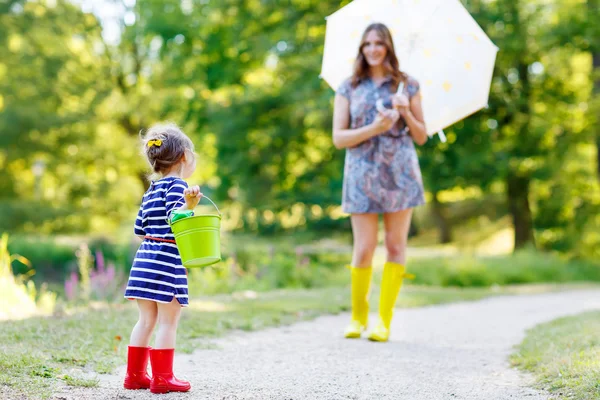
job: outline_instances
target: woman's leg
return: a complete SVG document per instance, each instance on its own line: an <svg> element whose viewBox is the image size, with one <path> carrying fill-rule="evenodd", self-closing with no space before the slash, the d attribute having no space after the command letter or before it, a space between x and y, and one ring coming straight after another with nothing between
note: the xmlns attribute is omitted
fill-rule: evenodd
<svg viewBox="0 0 600 400"><path fill-rule="evenodd" d="M406 250L408 234L412 213L412 209L408 209L392 213L384 214L385 238L385 242L387 253L387 261L384 266L381 285L379 309L380 322L369 335L369 340L380 341L388 341L390 329L394 309L398 294L402 285L406 272L405 264L406 260Z"/></svg>
<svg viewBox="0 0 600 400"><path fill-rule="evenodd" d="M352 304L352 319L344 334L346 338L359 338L367 326L369 309L368 298L372 273L372 260L377 244L378 218L378 214L353 214L351 218L353 234L353 250L352 265L350 265L352 286L351 292Z"/></svg>
<svg viewBox="0 0 600 400"><path fill-rule="evenodd" d="M371 267L373 257L377 244L378 222L378 214L353 214L351 217L352 230L353 236L353 249L352 266L358 268Z"/></svg>
<svg viewBox="0 0 600 400"><path fill-rule="evenodd" d="M406 261L406 249L412 214L412 209L407 209L392 213L388 213L384 214L385 240L385 244L387 252L387 261L390 262L404 265Z"/></svg>

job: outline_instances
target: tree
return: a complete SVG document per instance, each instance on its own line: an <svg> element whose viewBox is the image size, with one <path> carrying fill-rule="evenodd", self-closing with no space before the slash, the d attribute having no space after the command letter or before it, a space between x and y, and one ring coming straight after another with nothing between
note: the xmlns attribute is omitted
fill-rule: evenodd
<svg viewBox="0 0 600 400"><path fill-rule="evenodd" d="M587 4L588 8L587 30L587 35L589 43L589 48L592 55L592 61L594 85L594 97L592 103L591 112L595 113L595 117L591 125L595 127L595 136L597 155L597 174L599 182L600 180L600 127L598 123L600 120L600 26L596 23L600 18L600 2L597 0L588 0Z"/></svg>
<svg viewBox="0 0 600 400"><path fill-rule="evenodd" d="M75 231L83 232L108 228L105 224L111 222L113 228L129 209L127 202L128 196L137 195L129 180L128 145L121 142L99 114L111 92L111 81L102 78L107 75L107 65L103 62L100 24L92 14L83 13L79 8L67 1L57 1L55 5L12 0L2 7L0 16L3 44L0 48L0 91L3 95L0 110L0 129L2 136L0 147L0 162L8 177L0 183L1 191L2 215L0 229L22 229L40 232Z"/></svg>
<svg viewBox="0 0 600 400"><path fill-rule="evenodd" d="M488 123L491 111L483 111L456 124L445 130L448 142L442 143L435 137L428 142L418 153L426 190L430 191L432 195L431 211L439 231L439 242L444 243L452 242L452 221L459 220L449 215L444 203L440 198L440 192L457 188L467 188L474 186L480 188L484 194L490 184L496 180L498 175L493 153L491 152L492 140L491 129Z"/></svg>
<svg viewBox="0 0 600 400"><path fill-rule="evenodd" d="M501 50L498 55L490 99L490 107L499 126L492 135L494 141L493 150L500 173L506 186L507 202L515 230L515 249L534 244L534 216L532 200L532 185L539 181L545 181L551 178L554 170L560 169L571 145L581 140L582 134L581 129L577 124L570 122L577 110L573 105L576 95L567 78L572 71L570 60L574 53L568 48L551 46L547 36L552 33L546 28L551 17L558 17L555 7L548 7L547 3L506 0L497 0L489 2L474 1L471 6L474 16Z"/></svg>

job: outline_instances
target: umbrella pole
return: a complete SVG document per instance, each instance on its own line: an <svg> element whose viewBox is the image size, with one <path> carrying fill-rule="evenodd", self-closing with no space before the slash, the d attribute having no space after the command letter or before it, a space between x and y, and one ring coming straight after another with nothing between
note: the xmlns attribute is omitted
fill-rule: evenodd
<svg viewBox="0 0 600 400"><path fill-rule="evenodd" d="M445 135L443 130L441 130L437 132L438 136L440 137L440 141L443 143L444 143L448 140L447 139Z"/></svg>

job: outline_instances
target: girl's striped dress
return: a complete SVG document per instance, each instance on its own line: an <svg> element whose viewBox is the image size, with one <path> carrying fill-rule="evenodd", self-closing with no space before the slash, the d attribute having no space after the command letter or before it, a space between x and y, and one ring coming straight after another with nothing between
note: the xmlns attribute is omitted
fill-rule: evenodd
<svg viewBox="0 0 600 400"><path fill-rule="evenodd" d="M188 305L188 287L186 269L182 264L172 231L167 221L168 216L185 203L183 192L188 186L184 180L174 177L167 177L157 181L153 181L143 197L141 206L133 229L136 235L171 241L174 243L145 238L137 252L131 270L127 287L125 293L125 299L144 299L164 303L170 303L175 297L183 307Z"/></svg>

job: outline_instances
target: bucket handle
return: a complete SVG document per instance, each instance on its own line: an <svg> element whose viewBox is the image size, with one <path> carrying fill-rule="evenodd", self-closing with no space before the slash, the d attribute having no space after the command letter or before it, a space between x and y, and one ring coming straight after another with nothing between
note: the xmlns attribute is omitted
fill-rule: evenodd
<svg viewBox="0 0 600 400"><path fill-rule="evenodd" d="M222 215L219 209L215 203L207 196L203 195L201 199L200 200L201 202L202 198L205 198L210 201L217 211L220 217Z"/></svg>
<svg viewBox="0 0 600 400"><path fill-rule="evenodd" d="M204 194L200 200L201 202L202 198L205 198L210 201L217 211L219 216L223 216L222 215L219 209L215 203L207 196L206 197ZM172 224L171 220L167 216L166 220L169 226L173 225Z"/></svg>

